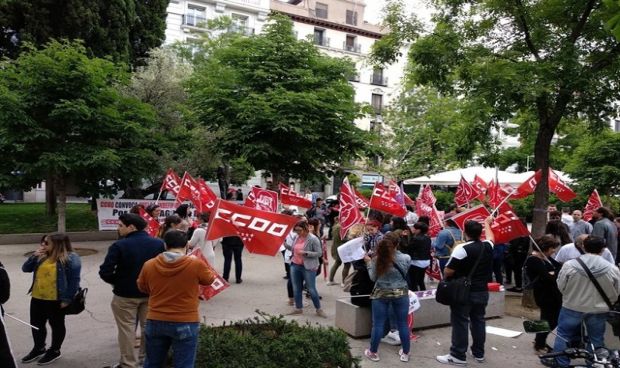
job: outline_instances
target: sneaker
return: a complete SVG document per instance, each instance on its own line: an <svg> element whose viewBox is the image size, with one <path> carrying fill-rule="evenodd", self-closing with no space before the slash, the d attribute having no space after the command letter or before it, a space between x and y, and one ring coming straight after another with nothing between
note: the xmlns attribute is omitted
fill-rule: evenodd
<svg viewBox="0 0 620 368"><path fill-rule="evenodd" d="M436 356L436 360L441 363L444 364L448 364L460 366L466 366L467 362L465 360L461 360L454 357L449 354L446 355Z"/></svg>
<svg viewBox="0 0 620 368"><path fill-rule="evenodd" d="M401 343L400 340L397 341L390 337L389 334L379 340L383 343L394 346L398 346L402 344Z"/></svg>
<svg viewBox="0 0 620 368"><path fill-rule="evenodd" d="M48 349L41 359L40 358L37 362L38 365L46 365L50 364L55 361L61 357L61 354L59 350L54 350Z"/></svg>
<svg viewBox="0 0 620 368"><path fill-rule="evenodd" d="M34 349L33 347L33 350L21 359L22 364L23 363L29 363L36 360L40 357L44 355L46 353L46 349L44 348L40 350L38 349Z"/></svg>
<svg viewBox="0 0 620 368"><path fill-rule="evenodd" d="M323 310L321 309L317 309L316 311L316 315L323 318L327 318L327 316Z"/></svg>
<svg viewBox="0 0 620 368"><path fill-rule="evenodd" d="M408 362L409 360L409 353L405 354L401 348L398 352L399 357L401 362Z"/></svg>
<svg viewBox="0 0 620 368"><path fill-rule="evenodd" d="M390 338L396 342L399 346L401 343L400 336L398 332L396 331L390 331L386 336Z"/></svg>
<svg viewBox="0 0 620 368"><path fill-rule="evenodd" d="M524 289L516 287L513 287L511 288L506 289L506 291L511 292L518 293L522 293Z"/></svg>
<svg viewBox="0 0 620 368"><path fill-rule="evenodd" d="M330 286L337 285L337 283L333 281L330 281L326 283L326 286Z"/></svg>
<svg viewBox="0 0 620 368"><path fill-rule="evenodd" d="M287 314L288 315L299 315L303 314L303 309L294 309L293 311Z"/></svg>
<svg viewBox="0 0 620 368"><path fill-rule="evenodd" d="M369 350L370 349L365 349L364 354L369 360L376 362L380 360L378 353L374 353Z"/></svg>
<svg viewBox="0 0 620 368"><path fill-rule="evenodd" d="M470 352L470 354L476 362L480 363L484 363L485 361L484 355L483 357L477 357L472 353L474 352Z"/></svg>

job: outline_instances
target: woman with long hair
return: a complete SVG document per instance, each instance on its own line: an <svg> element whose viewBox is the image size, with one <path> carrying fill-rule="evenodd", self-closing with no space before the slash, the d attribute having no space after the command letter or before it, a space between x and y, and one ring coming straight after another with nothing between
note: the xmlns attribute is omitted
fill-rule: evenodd
<svg viewBox="0 0 620 368"><path fill-rule="evenodd" d="M172 229L173 230L180 230L180 225L181 227L182 220L178 215L174 214L166 217L163 224L160 228L158 236L159 238L163 239L165 233Z"/></svg>
<svg viewBox="0 0 620 368"><path fill-rule="evenodd" d="M178 206L174 213L180 217L181 221L181 222L178 228L175 229L188 233L189 230L192 226L192 221L189 216L189 205L187 204L180 204L182 205Z"/></svg>
<svg viewBox="0 0 620 368"><path fill-rule="evenodd" d="M387 236L378 243L375 256L371 259L367 254L364 259L366 263L371 280L375 281L375 287L371 295L372 313L372 329L369 349L365 349L365 356L372 361L379 361L378 349L379 343L383 335L385 323L388 317L388 308L392 306L395 316L402 348L399 352L400 360L404 362L409 361L410 342L409 329L407 322L409 303L408 289L406 275L411 259L409 255L404 254L397 250L398 242L398 237L392 236Z"/></svg>
<svg viewBox="0 0 620 368"><path fill-rule="evenodd" d="M546 226L545 233L553 236L559 243L559 245L563 245L574 242L566 225L559 220L550 220Z"/></svg>
<svg viewBox="0 0 620 368"><path fill-rule="evenodd" d="M553 235L545 235L535 241L538 247L535 247L531 255L526 259L524 269L530 284L525 287L533 287L534 299L540 310L540 319L548 321L551 331L557 327L559 315L562 305L562 295L558 288L556 281L561 267L561 264L554 259L553 256L559 246L558 240ZM543 354L551 351L553 349L545 342L549 333L538 333L535 338L534 347L537 353Z"/></svg>
<svg viewBox="0 0 620 368"><path fill-rule="evenodd" d="M189 249L193 249L194 247L198 247L201 251L211 266L214 267L215 263L214 242L210 240L206 240L206 237L210 215L209 211L198 214L199 225L192 234L191 238L188 243L189 245Z"/></svg>
<svg viewBox="0 0 620 368"><path fill-rule="evenodd" d="M304 221L300 221L295 224L293 230L297 235L295 243L291 245L285 243L285 247L292 251L290 271L294 297L295 308L290 314L295 315L303 313L303 303L302 296L304 281L310 295L318 316L326 318L327 316L321 308L319 296L316 287L316 273L319 266L319 258L323 256L322 248L320 239L310 232L308 223Z"/></svg>
<svg viewBox="0 0 620 368"><path fill-rule="evenodd" d="M48 364L60 358L61 354L60 350L66 334L64 309L68 306L78 290L80 281L81 261L79 256L74 252L68 235L60 233L55 233L42 238L41 244L26 261L22 267L22 272L33 272L33 282L29 291L32 297L30 307L30 323L38 329L31 329L34 342L34 346L30 353L21 359L21 363L28 363L37 360L39 365ZM46 337L47 333L46 326L49 321L52 333L51 346L46 351Z"/></svg>

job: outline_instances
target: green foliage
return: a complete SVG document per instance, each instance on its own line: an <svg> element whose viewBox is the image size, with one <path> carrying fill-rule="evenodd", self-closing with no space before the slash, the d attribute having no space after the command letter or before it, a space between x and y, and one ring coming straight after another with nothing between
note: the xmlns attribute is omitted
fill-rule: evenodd
<svg viewBox="0 0 620 368"><path fill-rule="evenodd" d="M4 60L0 66L0 100L9 107L8 113L0 113L0 129L3 133L0 142L0 152L5 153L2 162L2 180L20 188L27 189L46 178L49 185L55 184L63 191L70 182L79 189L80 194L108 193L122 187L126 181L139 180L151 169L149 163L156 161L159 150L152 131L155 116L151 107L121 93L118 87L129 81L126 72L108 60L87 57L85 48L79 42L59 42L53 41L40 51L31 46L15 60ZM115 182L112 187L105 186L107 179ZM8 173L19 172L17 177Z"/></svg>
<svg viewBox="0 0 620 368"><path fill-rule="evenodd" d="M0 205L0 234L44 233L49 233L57 230L57 222L56 218L46 216L46 209L44 203L4 203ZM66 211L67 225L67 231L98 231L98 224L96 214L90 210L90 204L68 203Z"/></svg>
<svg viewBox="0 0 620 368"><path fill-rule="evenodd" d="M437 201L435 205L438 210L447 212L449 207L454 204L454 193L455 192L434 190L433 193L436 197ZM414 197L409 196L413 199Z"/></svg>
<svg viewBox="0 0 620 368"><path fill-rule="evenodd" d="M620 40L620 1L616 0L603 0L603 5L607 8L609 16L606 23L606 27L612 32L616 39Z"/></svg>
<svg viewBox="0 0 620 368"><path fill-rule="evenodd" d="M111 57L113 60L135 65L146 56L149 49L160 46L164 39L167 0L8 0L0 4L0 56L8 56L14 58L23 50L23 46L29 42L40 48L52 39L82 40L90 55L101 57Z"/></svg>
<svg viewBox="0 0 620 368"><path fill-rule="evenodd" d="M332 327L313 326L309 324L301 327L296 321L286 321L282 316L276 317L267 315L257 311L261 316L218 327L201 327L196 362L196 366L201 367L225 368L233 366L242 368L311 367L359 367L359 359L351 357L350 348L346 334L340 330Z"/></svg>
<svg viewBox="0 0 620 368"><path fill-rule="evenodd" d="M582 191L589 193L595 188L602 194L616 195L620 194L620 134L608 132L601 135L584 139L583 143L577 148L564 169L579 185Z"/></svg>
<svg viewBox="0 0 620 368"><path fill-rule="evenodd" d="M351 61L323 56L311 42L295 40L290 19L277 15L265 28L263 34L247 37L228 34L201 43L202 51L196 59L195 73L189 83L190 105L198 121L210 130L220 132L215 146L223 155L224 161L243 156L256 170L265 170L277 177L293 177L303 179L319 178L333 173L341 164L353 158L365 147L365 133L352 124L359 110L354 100L354 91L346 78L354 73Z"/></svg>

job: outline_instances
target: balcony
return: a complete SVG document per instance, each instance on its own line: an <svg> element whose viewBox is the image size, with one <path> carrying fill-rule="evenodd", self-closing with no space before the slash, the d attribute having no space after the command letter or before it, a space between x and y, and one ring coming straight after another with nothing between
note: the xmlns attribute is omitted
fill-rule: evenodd
<svg viewBox="0 0 620 368"><path fill-rule="evenodd" d="M252 28L238 25L233 25L228 28L228 32L233 33L238 33L243 35L248 36L254 35L256 29Z"/></svg>
<svg viewBox="0 0 620 368"><path fill-rule="evenodd" d="M352 82L360 82L360 75L356 73L356 74L353 75L348 77L348 80Z"/></svg>
<svg viewBox="0 0 620 368"><path fill-rule="evenodd" d="M357 43L349 44L347 42L343 42L343 48L345 51L357 53L361 53L361 45Z"/></svg>
<svg viewBox="0 0 620 368"><path fill-rule="evenodd" d="M321 37L322 38L315 37L314 42L314 44L318 46L329 47L330 45L330 40L329 38Z"/></svg>
<svg viewBox="0 0 620 368"><path fill-rule="evenodd" d="M204 28L204 27L206 23L206 17L202 16L198 16L193 14L184 14L182 20L182 24L186 26Z"/></svg>
<svg viewBox="0 0 620 368"><path fill-rule="evenodd" d="M388 78L381 75L377 75L373 74L370 78L370 84L375 85L384 86L388 86Z"/></svg>

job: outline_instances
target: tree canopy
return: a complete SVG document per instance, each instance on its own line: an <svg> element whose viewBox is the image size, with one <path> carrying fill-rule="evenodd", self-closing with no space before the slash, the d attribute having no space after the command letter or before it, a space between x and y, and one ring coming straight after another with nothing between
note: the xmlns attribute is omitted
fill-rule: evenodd
<svg viewBox="0 0 620 368"><path fill-rule="evenodd" d="M543 175L535 193L534 234L544 231L545 211L549 194L547 188L547 171L552 140L561 122L583 120L589 124L591 130L602 129L617 112L614 102L620 91L620 43L613 36L608 25L611 10L599 0L578 1L560 0L551 2L435 0L437 11L433 18L434 28L420 37L413 33L406 36L412 41L409 56L410 65L407 74L411 85L430 85L445 95L462 99L474 108L467 121L472 138L482 142L491 141L491 129L506 121L530 125L534 138L535 167L542 169ZM374 48L375 60L390 62L388 56L396 52L395 43L383 43L380 39ZM392 16L403 22L403 16L395 12Z"/></svg>
<svg viewBox="0 0 620 368"><path fill-rule="evenodd" d="M354 91L347 78L355 73L351 61L323 56L310 41L300 41L295 38L290 19L276 15L265 27L262 34L248 37L223 36L203 44L201 52L206 57L198 57L194 74L188 85L191 107L198 121L210 129L222 133L215 144L225 159L243 158L257 170L265 170L277 178L292 177L307 179L322 177L333 172L343 163L355 157L365 146L365 133L353 124L360 110L354 99Z"/></svg>
<svg viewBox="0 0 620 368"><path fill-rule="evenodd" d="M165 37L165 25L167 0L10 0L0 2L0 56L16 57L25 43L42 46L52 39L81 39L91 56L102 57L110 57L115 61L120 61L132 65L139 64L141 59L145 57L150 49L161 45Z"/></svg>
<svg viewBox="0 0 620 368"><path fill-rule="evenodd" d="M64 42L52 41L40 50L30 46L15 60L5 60L0 65L0 127L1 134L0 151L3 155L1 175L4 181L25 189L29 188L43 180L58 191L59 199L59 230L64 230L64 197L69 187L77 187L80 194L89 195L108 192L124 186L124 182L141 180L151 170L159 152L157 139L152 130L156 115L150 106L122 93L119 87L130 81L126 71L107 60L87 57L85 48L78 42Z"/></svg>
<svg viewBox="0 0 620 368"><path fill-rule="evenodd" d="M604 194L615 195L620 194L620 134L609 132L593 137L586 138L583 143L579 146L571 157L564 170L579 183L584 193L588 193L595 189Z"/></svg>

